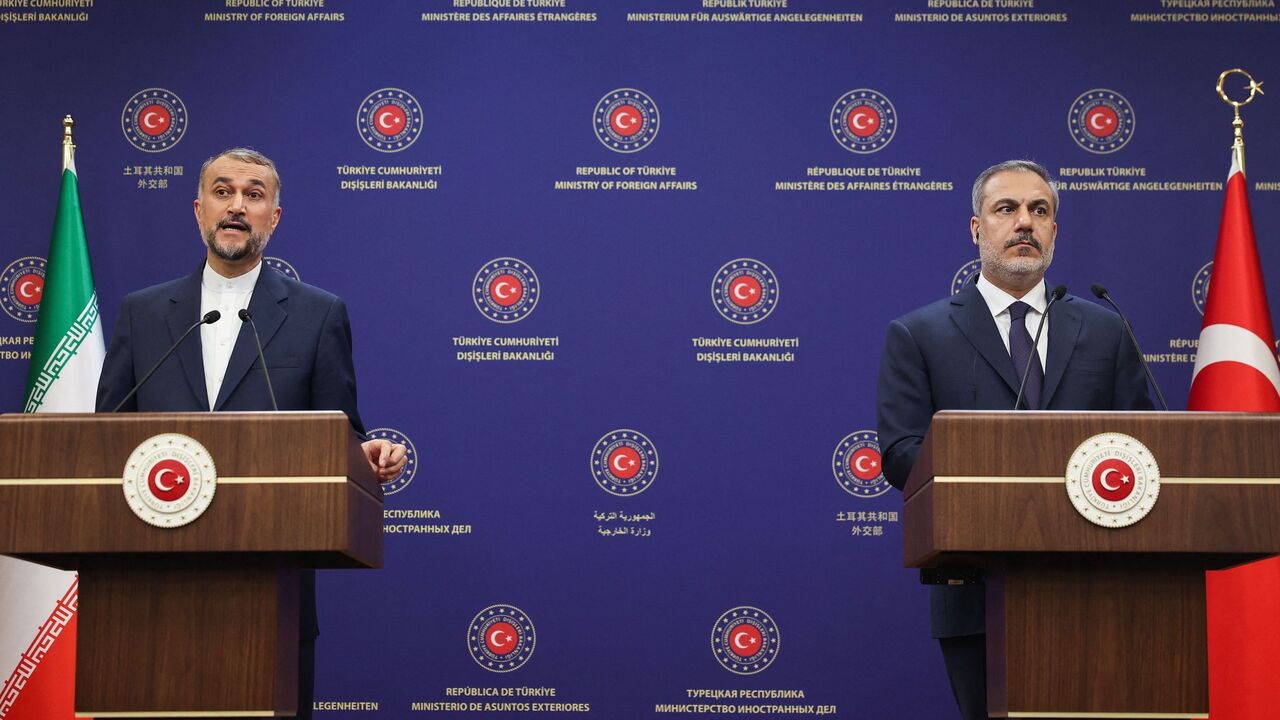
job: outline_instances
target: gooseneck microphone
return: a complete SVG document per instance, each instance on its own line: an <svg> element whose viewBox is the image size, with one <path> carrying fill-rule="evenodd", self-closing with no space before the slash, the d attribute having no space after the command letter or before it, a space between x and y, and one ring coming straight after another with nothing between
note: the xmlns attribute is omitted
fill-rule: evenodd
<svg viewBox="0 0 1280 720"><path fill-rule="evenodd" d="M278 407L269 376L258 332L254 323L250 312L246 309L241 309L238 314L239 319L243 322L248 323L254 337L259 361L261 365L268 392L272 403L273 410L278 411Z"/></svg>
<svg viewBox="0 0 1280 720"><path fill-rule="evenodd" d="M1096 283L1091 286L1092 293L1098 298L1107 302L1115 311L1119 315L1126 330L1148 379L1164 411L1168 411L1168 406L1144 357L1138 342L1129 322L1126 317L1104 287Z"/></svg>
<svg viewBox="0 0 1280 720"><path fill-rule="evenodd" d="M215 323L220 319L221 313L216 310L211 310L198 321L189 327L180 337L152 367L119 403L110 412L118 412L123 405L138 392L138 391L194 330L202 325Z"/></svg>
<svg viewBox="0 0 1280 720"><path fill-rule="evenodd" d="M1066 294L1067 290L1066 286L1060 284L1053 288L1050 294L1049 300L1037 326L1027 363L1022 374L1020 385L1013 409L1017 410L1021 403L1030 369L1034 361L1039 358L1038 344L1050 310L1054 304Z"/></svg>

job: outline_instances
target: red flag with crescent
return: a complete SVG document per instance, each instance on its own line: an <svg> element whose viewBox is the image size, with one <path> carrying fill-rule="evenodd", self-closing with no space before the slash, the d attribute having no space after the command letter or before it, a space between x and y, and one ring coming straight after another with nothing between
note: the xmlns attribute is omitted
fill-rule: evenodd
<svg viewBox="0 0 1280 720"><path fill-rule="evenodd" d="M1245 174L1233 155L1188 406L1188 410L1280 412L1280 370L1277 365L1273 333L1247 196ZM1280 603L1280 558L1271 558L1232 569L1206 573L1210 710L1212 720L1248 720L1272 716L1280 703L1280 687L1275 682L1275 669L1280 666L1280 615L1274 610Z"/></svg>

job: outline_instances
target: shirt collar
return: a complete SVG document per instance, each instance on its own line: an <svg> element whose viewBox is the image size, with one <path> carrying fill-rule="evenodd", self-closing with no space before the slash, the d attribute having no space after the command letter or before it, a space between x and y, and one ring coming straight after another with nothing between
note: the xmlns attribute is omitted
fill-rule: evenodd
<svg viewBox="0 0 1280 720"><path fill-rule="evenodd" d="M219 293L240 293L253 291L262 269L262 264L261 260L253 269L239 276L232 278L227 278L220 275L206 262L202 276L202 285L205 289Z"/></svg>
<svg viewBox="0 0 1280 720"><path fill-rule="evenodd" d="M987 305L993 317L1007 311L1010 305L1019 300L988 281L983 275L979 274L976 286ZM1043 277L1038 284L1034 287L1020 300L1030 306L1034 310L1042 315L1045 311L1047 306L1046 286Z"/></svg>

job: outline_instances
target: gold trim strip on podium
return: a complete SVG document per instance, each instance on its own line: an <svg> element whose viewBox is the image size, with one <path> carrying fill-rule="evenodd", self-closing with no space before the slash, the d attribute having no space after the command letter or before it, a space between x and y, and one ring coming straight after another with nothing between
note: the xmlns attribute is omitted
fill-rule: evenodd
<svg viewBox="0 0 1280 720"><path fill-rule="evenodd" d="M247 476L243 477L218 477L218 484L270 484L293 483L346 483L348 478L341 476L290 476L264 477ZM113 478L0 478L0 486L11 485L119 485L124 481L119 477Z"/></svg>
<svg viewBox="0 0 1280 720"><path fill-rule="evenodd" d="M932 481L936 483L956 483L1059 484L1065 483L1065 478L1060 476L937 476ZM1280 484L1280 477L1162 477L1159 481L1163 484L1223 484L1246 485L1269 485Z"/></svg>
<svg viewBox="0 0 1280 720"><path fill-rule="evenodd" d="M119 717L275 717L275 710L171 710L157 711L153 710L146 712L92 712L88 711L77 712L76 717Z"/></svg>
<svg viewBox="0 0 1280 720"><path fill-rule="evenodd" d="M1005 717L1104 717L1131 717L1135 720L1208 720L1208 712L1047 712L1039 711L1035 712L1011 710Z"/></svg>

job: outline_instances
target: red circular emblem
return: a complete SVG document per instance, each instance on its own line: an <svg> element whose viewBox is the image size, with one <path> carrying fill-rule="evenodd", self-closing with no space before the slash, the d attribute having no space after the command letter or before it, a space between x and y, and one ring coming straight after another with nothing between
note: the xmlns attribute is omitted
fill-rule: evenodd
<svg viewBox="0 0 1280 720"><path fill-rule="evenodd" d="M21 276L14 282L14 290L15 294L22 303L29 305L38 305L40 302L44 281L44 277L34 273L29 273Z"/></svg>
<svg viewBox="0 0 1280 720"><path fill-rule="evenodd" d="M1133 492L1135 486L1134 481L1135 474L1133 468L1123 460L1116 458L1102 460L1093 470L1091 480L1095 492L1101 497L1108 501L1115 502L1123 500Z"/></svg>
<svg viewBox="0 0 1280 720"><path fill-rule="evenodd" d="M624 137L631 137L642 131L644 124L643 116L637 108L628 104L623 104L613 110L610 116L610 124L613 130Z"/></svg>
<svg viewBox="0 0 1280 720"><path fill-rule="evenodd" d="M744 308L752 307L758 303L761 297L762 287L759 281L749 275L743 275L730 282L729 297L734 304Z"/></svg>
<svg viewBox="0 0 1280 720"><path fill-rule="evenodd" d="M632 478L640 471L642 464L640 454L629 446L621 446L610 453L608 461L610 471L617 477L624 480Z"/></svg>
<svg viewBox="0 0 1280 720"><path fill-rule="evenodd" d="M519 278L509 274L503 274L494 278L490 283L488 288L490 296L495 303L503 307L509 307L517 303L524 296L523 285Z"/></svg>
<svg viewBox="0 0 1280 720"><path fill-rule="evenodd" d="M742 658L750 658L754 656L760 651L763 639L761 632L754 626L745 621L727 629L726 634L729 641L728 645L732 653Z"/></svg>
<svg viewBox="0 0 1280 720"><path fill-rule="evenodd" d="M488 649L497 655L508 655L519 646L519 635L517 629L509 623L501 621L492 624L486 629L485 642Z"/></svg>
<svg viewBox="0 0 1280 720"><path fill-rule="evenodd" d="M881 123L880 115L870 106L861 106L849 113L846 119L849 131L857 137L869 137L877 131Z"/></svg>
<svg viewBox="0 0 1280 720"><path fill-rule="evenodd" d="M159 461L148 471L148 484L153 494L162 501L173 502L183 497L189 488L191 473L185 464L178 460L170 458Z"/></svg>
<svg viewBox="0 0 1280 720"><path fill-rule="evenodd" d="M851 473L860 480L869 481L879 478L882 474L881 455L877 450L871 447L865 447L856 451L849 456L849 468Z"/></svg>
<svg viewBox="0 0 1280 720"><path fill-rule="evenodd" d="M143 108L138 115L138 128L145 134L152 137L157 137L165 133L169 128L172 122L172 116L167 108L158 104L152 104Z"/></svg>
<svg viewBox="0 0 1280 720"><path fill-rule="evenodd" d="M1100 105L1095 107L1086 114L1086 129L1093 135L1099 138L1105 138L1115 133L1117 129L1118 115L1113 109L1104 105Z"/></svg>
<svg viewBox="0 0 1280 720"><path fill-rule="evenodd" d="M391 103L378 109L373 120L373 128L382 135L388 137L395 137L404 131L408 115L398 106Z"/></svg>

